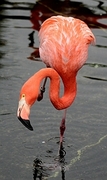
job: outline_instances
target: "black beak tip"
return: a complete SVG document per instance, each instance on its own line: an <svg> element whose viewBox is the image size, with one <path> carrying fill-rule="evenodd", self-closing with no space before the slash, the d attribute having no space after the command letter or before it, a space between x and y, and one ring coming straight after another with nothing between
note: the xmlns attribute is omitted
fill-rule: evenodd
<svg viewBox="0 0 107 180"><path fill-rule="evenodd" d="M33 127L31 125L29 120L21 119L23 118L19 117L18 118L23 125L30 130L33 131Z"/></svg>

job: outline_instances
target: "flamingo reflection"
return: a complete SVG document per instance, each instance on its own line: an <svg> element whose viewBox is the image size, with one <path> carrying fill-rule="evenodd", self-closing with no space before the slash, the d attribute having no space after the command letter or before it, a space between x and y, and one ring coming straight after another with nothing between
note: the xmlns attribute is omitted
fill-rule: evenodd
<svg viewBox="0 0 107 180"><path fill-rule="evenodd" d="M55 164L49 164L43 163L41 159L37 158L34 160L33 165L33 179L36 180L38 179L39 180L45 179L53 175L49 174L52 172L53 173L59 169L61 173L61 176L62 180L65 180L65 175L66 169L65 171L66 167L65 169L66 162L65 164L65 158L66 152L63 146L63 144L61 144L60 153L59 157L54 160L55 162Z"/></svg>
<svg viewBox="0 0 107 180"><path fill-rule="evenodd" d="M92 7L94 8L86 6L84 3L80 2L71 1L67 0L63 1L59 0L38 0L31 11L31 14L30 19L33 25L32 28L34 29L30 34L29 40L30 40L29 46L33 48L33 52L31 54L28 58L28 59L36 61L38 61L38 58L40 58L39 54L39 50L38 47L34 47L34 30L35 30L39 31L41 25L44 21L45 20L53 15L57 15L70 16L83 20L90 28L103 28L107 29L107 24L99 22L102 20L107 19L107 10L103 2L99 1L97 5L98 6ZM97 10L103 12L98 14L97 11Z"/></svg>

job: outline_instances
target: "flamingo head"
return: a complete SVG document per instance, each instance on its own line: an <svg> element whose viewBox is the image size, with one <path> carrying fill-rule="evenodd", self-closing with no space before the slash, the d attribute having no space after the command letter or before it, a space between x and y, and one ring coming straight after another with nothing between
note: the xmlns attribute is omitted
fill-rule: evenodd
<svg viewBox="0 0 107 180"><path fill-rule="evenodd" d="M36 90L34 83L35 85L34 81L34 77L31 77L30 79L26 81L24 85L22 87L20 93L19 102L17 112L17 116L18 118L25 127L32 131L33 131L33 128L30 123L29 117L30 113L30 109L31 107L35 102L37 98L38 94L38 91L36 94L36 92L35 88Z"/></svg>
<svg viewBox="0 0 107 180"><path fill-rule="evenodd" d="M24 94L23 93L19 101L17 113L17 116L21 123L27 128L32 131L33 131L33 127L32 127L29 119L30 111L30 106L27 102L26 99L26 95Z"/></svg>

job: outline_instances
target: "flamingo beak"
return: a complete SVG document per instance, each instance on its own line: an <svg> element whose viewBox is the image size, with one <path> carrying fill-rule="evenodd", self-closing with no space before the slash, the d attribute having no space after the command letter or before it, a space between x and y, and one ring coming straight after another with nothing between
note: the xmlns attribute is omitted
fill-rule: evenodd
<svg viewBox="0 0 107 180"><path fill-rule="evenodd" d="M30 105L29 107L25 100L25 98L21 98L19 102L17 113L17 116L21 123L27 128L32 131L33 131L33 128L30 123L29 119L30 109Z"/></svg>

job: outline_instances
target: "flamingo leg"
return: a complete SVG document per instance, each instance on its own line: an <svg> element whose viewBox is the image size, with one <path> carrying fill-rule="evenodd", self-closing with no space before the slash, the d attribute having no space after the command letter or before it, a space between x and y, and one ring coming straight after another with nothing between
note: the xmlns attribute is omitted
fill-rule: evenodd
<svg viewBox="0 0 107 180"><path fill-rule="evenodd" d="M43 85L40 89L40 92L38 96L37 100L40 101L43 99L43 94L45 91L45 87L47 80L47 76L44 81Z"/></svg>
<svg viewBox="0 0 107 180"><path fill-rule="evenodd" d="M60 126L60 147L58 148L60 148L59 152L60 152L63 142L63 138L66 127L65 123L66 121L66 113L67 109L65 109L64 112L63 118L62 118Z"/></svg>
<svg viewBox="0 0 107 180"><path fill-rule="evenodd" d="M37 101L41 101L43 98L43 94L45 91L45 86L47 81L47 77L46 77L41 88L40 87L40 92L38 96ZM48 68L51 66L47 65L47 69Z"/></svg>

